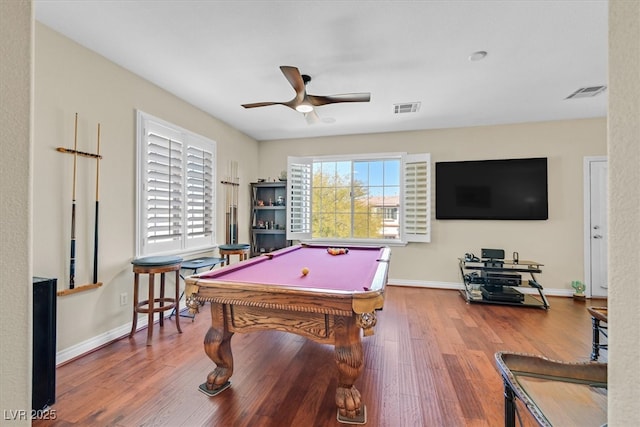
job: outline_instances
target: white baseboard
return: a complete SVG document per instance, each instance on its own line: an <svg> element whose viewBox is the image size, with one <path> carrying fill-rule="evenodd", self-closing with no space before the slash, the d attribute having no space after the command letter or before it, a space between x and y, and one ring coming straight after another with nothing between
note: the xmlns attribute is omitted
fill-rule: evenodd
<svg viewBox="0 0 640 427"><path fill-rule="evenodd" d="M426 288L445 289L454 290L463 289L463 285L461 283L445 282L423 281L412 280L394 279L388 279L388 285L394 286L400 286L415 287Z"/></svg>
<svg viewBox="0 0 640 427"><path fill-rule="evenodd" d="M130 334L132 323L130 322L126 324L106 332L90 339L67 348L56 353L56 364L57 366L78 357L86 354L104 345L119 339ZM137 330L147 327L148 319L146 316L138 318L137 326Z"/></svg>

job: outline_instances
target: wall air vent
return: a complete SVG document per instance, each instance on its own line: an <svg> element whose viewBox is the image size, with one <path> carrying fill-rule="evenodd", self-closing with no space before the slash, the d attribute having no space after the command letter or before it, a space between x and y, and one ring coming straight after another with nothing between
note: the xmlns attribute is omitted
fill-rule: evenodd
<svg viewBox="0 0 640 427"><path fill-rule="evenodd" d="M421 102L409 102L411 103L406 103L394 104L394 114L409 113L414 113L419 111L420 106Z"/></svg>
<svg viewBox="0 0 640 427"><path fill-rule="evenodd" d="M589 97L593 97L605 91L607 86L601 86L584 87L577 90L573 93L564 99L586 98Z"/></svg>

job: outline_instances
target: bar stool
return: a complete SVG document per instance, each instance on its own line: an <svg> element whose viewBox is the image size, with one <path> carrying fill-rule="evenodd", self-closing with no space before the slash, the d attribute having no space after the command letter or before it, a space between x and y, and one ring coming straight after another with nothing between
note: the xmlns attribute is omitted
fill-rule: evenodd
<svg viewBox="0 0 640 427"><path fill-rule="evenodd" d="M247 260L249 255L250 245L248 244L225 244L219 246L218 249L221 257L226 259L226 264L222 265L230 265L230 255L239 255L239 261Z"/></svg>
<svg viewBox="0 0 640 427"><path fill-rule="evenodd" d="M136 332L138 313L148 313L148 319L147 346L151 345L153 331L154 313L160 313L159 322L161 327L165 326L163 312L174 308L179 312L180 288L180 271L183 258L175 256L151 256L132 260L134 276L133 317L132 328L129 337L133 337ZM175 271L175 297L165 297L165 273ZM139 274L149 274L148 296L147 300L139 301ZM160 287L160 294L157 299L154 295L155 290L154 283L154 275L159 273L161 278ZM176 326L179 333L182 333L179 322L179 316L176 316Z"/></svg>

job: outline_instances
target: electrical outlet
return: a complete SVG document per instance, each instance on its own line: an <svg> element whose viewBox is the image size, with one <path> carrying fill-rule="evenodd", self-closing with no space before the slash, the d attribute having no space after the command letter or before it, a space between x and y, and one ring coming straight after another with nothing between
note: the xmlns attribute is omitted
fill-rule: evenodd
<svg viewBox="0 0 640 427"><path fill-rule="evenodd" d="M128 294L125 292L120 294L120 304L121 306L125 306L127 304L128 300Z"/></svg>

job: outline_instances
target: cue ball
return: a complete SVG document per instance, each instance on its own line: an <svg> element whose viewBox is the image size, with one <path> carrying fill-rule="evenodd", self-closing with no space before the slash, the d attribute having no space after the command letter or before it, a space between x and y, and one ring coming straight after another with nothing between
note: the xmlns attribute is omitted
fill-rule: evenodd
<svg viewBox="0 0 640 427"><path fill-rule="evenodd" d="M309 273L309 269L306 267L302 268L302 272L301 270L303 276L305 276Z"/></svg>

